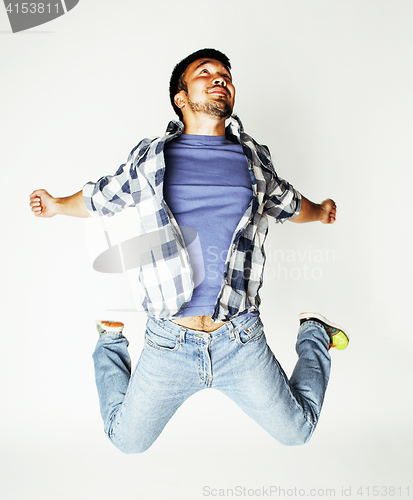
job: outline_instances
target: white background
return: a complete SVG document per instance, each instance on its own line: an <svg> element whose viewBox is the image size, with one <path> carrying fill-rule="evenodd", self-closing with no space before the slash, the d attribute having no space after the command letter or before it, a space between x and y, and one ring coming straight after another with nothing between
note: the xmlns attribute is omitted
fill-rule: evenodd
<svg viewBox="0 0 413 500"><path fill-rule="evenodd" d="M349 493L356 499L358 487L396 487L395 497L408 499L406 486L413 496L412 457L411 351L413 342L410 322L412 265L411 194L413 85L412 46L413 2L374 0L168 1L149 2L81 0L78 6L63 17L26 32L12 35L5 10L0 8L1 115L1 273L0 424L0 497L6 499L180 499L196 500L232 488L253 499L272 486L307 495L313 487L321 499L333 487L337 498ZM84 221L65 217L37 220L29 210L29 193L43 187L56 197L78 192L86 182L114 172L141 138L161 134L174 116L168 97L169 76L175 63L195 50L210 45L230 56L237 93L236 110L249 134L270 147L277 172L314 202L331 196L339 205L336 225L271 225L267 248L269 259L262 296L262 315L269 344L289 375L293 371L298 312L315 309L347 328L352 336L348 351L334 352L331 379L319 425L309 444L289 449L274 441L231 402L214 390L198 393L179 410L156 443L144 455L123 455L105 438L99 413L91 356L98 336L93 326L99 310L109 307L106 290L114 284L92 270L86 243ZM134 363L142 346L145 319L142 313L123 313ZM379 489L380 496L389 496L390 490Z"/></svg>

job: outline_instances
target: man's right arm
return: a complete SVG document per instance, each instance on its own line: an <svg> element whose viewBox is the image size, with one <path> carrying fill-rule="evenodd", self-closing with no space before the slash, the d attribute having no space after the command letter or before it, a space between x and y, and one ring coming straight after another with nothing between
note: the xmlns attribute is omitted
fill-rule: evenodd
<svg viewBox="0 0 413 500"><path fill-rule="evenodd" d="M135 206L136 202L133 196L130 184L131 178L131 172L132 168L136 179L136 174L134 166L134 162L137 156L141 156L145 154L152 140L146 139L138 144L129 154L127 162L121 165L114 175L105 176L100 178L96 183L92 182L88 182L81 191L70 196L62 198L54 198L44 189L34 191L30 196L30 205L32 210L36 217L41 217L45 218L52 217L58 214L85 218L92 215L103 216L111 216L120 211L128 207Z"/></svg>
<svg viewBox="0 0 413 500"><path fill-rule="evenodd" d="M74 195L62 198L53 198L46 190L40 189L42 190L35 190L30 196L30 206L36 217L41 217L48 218L58 214L85 218L90 216L83 197L83 191L80 191Z"/></svg>

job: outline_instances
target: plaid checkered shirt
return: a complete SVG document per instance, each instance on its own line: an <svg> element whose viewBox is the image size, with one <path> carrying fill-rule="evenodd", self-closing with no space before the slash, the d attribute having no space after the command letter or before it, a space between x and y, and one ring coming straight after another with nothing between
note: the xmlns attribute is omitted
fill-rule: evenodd
<svg viewBox="0 0 413 500"><path fill-rule="evenodd" d="M126 163L121 165L114 175L103 177L96 182L88 182L83 189L83 195L89 213L94 216L111 216L128 207L135 207L138 212L140 222L139 235L148 235L161 231L163 235L159 250L139 268L139 278L144 294L142 305L148 315L159 319L170 319L182 317L193 293L193 274L183 236L175 218L163 199L163 183L165 168L164 145L183 133L182 122L170 121L164 137L143 139L131 152ZM278 177L274 169L268 148L258 144L244 132L242 124L237 115L232 115L226 128L226 138L233 142L241 144L248 162L253 194L251 202L235 229L225 262L223 279L212 317L213 321L227 321L241 314L258 310L260 303L259 290L262 285L265 260L264 243L268 230L268 216L273 217L278 224L295 217L301 211L301 195L286 181Z"/></svg>

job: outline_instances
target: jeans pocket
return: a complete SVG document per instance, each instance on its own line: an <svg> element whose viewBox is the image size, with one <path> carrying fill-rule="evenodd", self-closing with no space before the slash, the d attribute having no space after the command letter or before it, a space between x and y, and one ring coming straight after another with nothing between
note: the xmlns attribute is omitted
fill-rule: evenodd
<svg viewBox="0 0 413 500"><path fill-rule="evenodd" d="M145 335L145 340L148 345L154 348L161 350L174 351L178 350L180 344L177 337L172 333L163 330L155 332L147 328Z"/></svg>
<svg viewBox="0 0 413 500"><path fill-rule="evenodd" d="M237 342L241 345L245 345L249 343L254 342L260 339L264 333L263 325L259 317L257 320L251 327L235 331L235 337Z"/></svg>

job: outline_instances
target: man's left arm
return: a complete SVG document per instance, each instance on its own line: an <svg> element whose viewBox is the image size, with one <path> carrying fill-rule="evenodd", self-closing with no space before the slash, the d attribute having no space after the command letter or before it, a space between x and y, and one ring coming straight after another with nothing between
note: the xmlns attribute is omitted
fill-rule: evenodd
<svg viewBox="0 0 413 500"><path fill-rule="evenodd" d="M303 223L310 222L319 221L325 224L331 224L335 222L337 208L335 202L331 199L325 199L322 203L318 204L312 202L301 195L302 201L301 205L301 209L298 215L291 219L292 222L299 223Z"/></svg>
<svg viewBox="0 0 413 500"><path fill-rule="evenodd" d="M297 223L302 223L319 221L325 224L331 224L335 222L337 208L335 202L331 199L327 199L319 204L314 203L306 198L287 181L278 176L273 169L272 175L263 171L266 186L265 199L266 197L264 213L275 218L276 222L283 223L288 220ZM260 150L266 156L269 163L268 167L272 167L270 156L268 148L264 147L264 151Z"/></svg>

